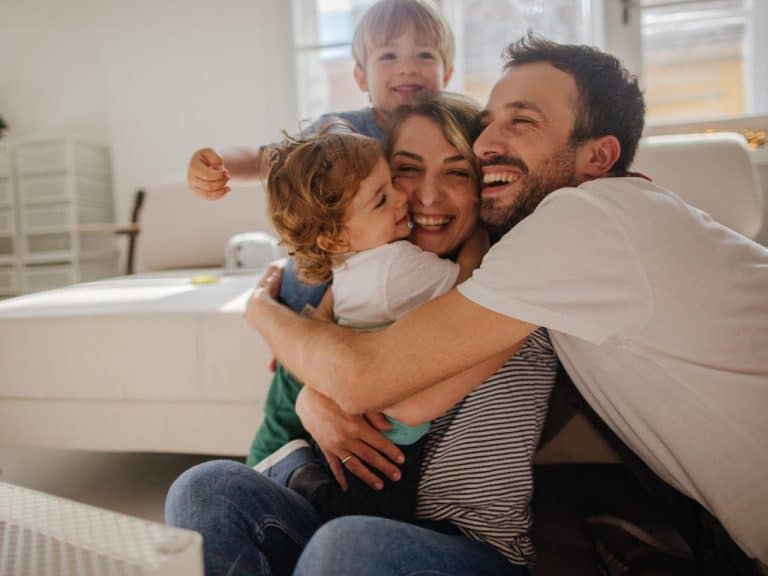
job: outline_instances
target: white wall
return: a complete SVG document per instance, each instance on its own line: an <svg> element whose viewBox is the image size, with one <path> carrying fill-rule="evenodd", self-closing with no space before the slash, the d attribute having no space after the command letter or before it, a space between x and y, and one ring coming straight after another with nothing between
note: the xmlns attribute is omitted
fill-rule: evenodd
<svg viewBox="0 0 768 576"><path fill-rule="evenodd" d="M11 138L74 134L109 143L112 147L118 220L127 220L134 189L184 173L191 151L204 145L260 144L274 139L281 129L296 125L295 83L289 2L278 0L86 0L0 0L0 113L11 126Z"/></svg>

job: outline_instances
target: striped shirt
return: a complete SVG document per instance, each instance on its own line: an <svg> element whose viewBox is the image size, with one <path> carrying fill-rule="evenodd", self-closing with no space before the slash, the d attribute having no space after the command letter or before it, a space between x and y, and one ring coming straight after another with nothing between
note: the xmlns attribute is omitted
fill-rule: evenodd
<svg viewBox="0 0 768 576"><path fill-rule="evenodd" d="M556 376L558 361L546 330L541 328L531 334L524 346L495 374L478 387L459 404L433 422L425 448L418 490L416 516L421 519L449 521L465 535L492 545L512 563L532 567L535 560L535 552L529 533L532 522L531 503L533 492L533 458L547 413L549 396Z"/></svg>

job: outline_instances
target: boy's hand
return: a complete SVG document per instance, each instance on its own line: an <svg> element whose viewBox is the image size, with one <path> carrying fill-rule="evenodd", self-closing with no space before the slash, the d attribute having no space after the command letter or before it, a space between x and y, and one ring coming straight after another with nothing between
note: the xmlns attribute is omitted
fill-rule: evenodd
<svg viewBox="0 0 768 576"><path fill-rule="evenodd" d="M402 462L403 456L398 447L388 439L363 416L351 416L343 412L333 400L310 388L304 386L296 399L296 411L304 426L321 448L338 483L345 492L348 487L344 467L373 489L380 490L383 486L381 479L372 472L369 466L381 472L394 481L400 480L400 471L393 462ZM379 424L383 429L387 425Z"/></svg>
<svg viewBox="0 0 768 576"><path fill-rule="evenodd" d="M188 186L194 192L204 198L211 200L220 198L230 191L228 184L230 179L229 173L224 166L223 157L211 148L204 148L195 152L190 160L187 175Z"/></svg>

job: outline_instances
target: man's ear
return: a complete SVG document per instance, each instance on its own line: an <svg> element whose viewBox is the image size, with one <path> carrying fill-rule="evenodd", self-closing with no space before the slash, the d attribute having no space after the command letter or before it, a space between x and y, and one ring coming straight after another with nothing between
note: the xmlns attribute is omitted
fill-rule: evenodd
<svg viewBox="0 0 768 576"><path fill-rule="evenodd" d="M359 64L356 64L354 68L354 77L357 84L360 90L364 92L368 92L368 87L367 74L363 67Z"/></svg>
<svg viewBox="0 0 768 576"><path fill-rule="evenodd" d="M345 233L342 233L335 237L324 234L319 235L316 241L317 246L322 250L328 253L333 254L343 253L349 251L349 245Z"/></svg>
<svg viewBox="0 0 768 576"><path fill-rule="evenodd" d="M577 173L592 178L598 178L606 175L611 171L621 155L621 146L619 141L614 135L609 135L591 139L581 145L578 154L578 160Z"/></svg>
<svg viewBox="0 0 768 576"><path fill-rule="evenodd" d="M454 71L452 66L445 69L443 77L443 84L442 89L445 89L449 82L452 76L453 72Z"/></svg>

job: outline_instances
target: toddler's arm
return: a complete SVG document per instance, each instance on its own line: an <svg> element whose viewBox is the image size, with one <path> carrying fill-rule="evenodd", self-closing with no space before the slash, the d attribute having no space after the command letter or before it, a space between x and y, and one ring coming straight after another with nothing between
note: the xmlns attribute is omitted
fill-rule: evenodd
<svg viewBox="0 0 768 576"><path fill-rule="evenodd" d="M267 155L263 146L259 148L245 147L231 148L220 154L212 148L204 148L197 151L191 157L188 168L187 177L188 186L194 192L204 198L213 200L221 197L230 191L229 183L231 179L238 181L260 180L265 177L267 169Z"/></svg>

